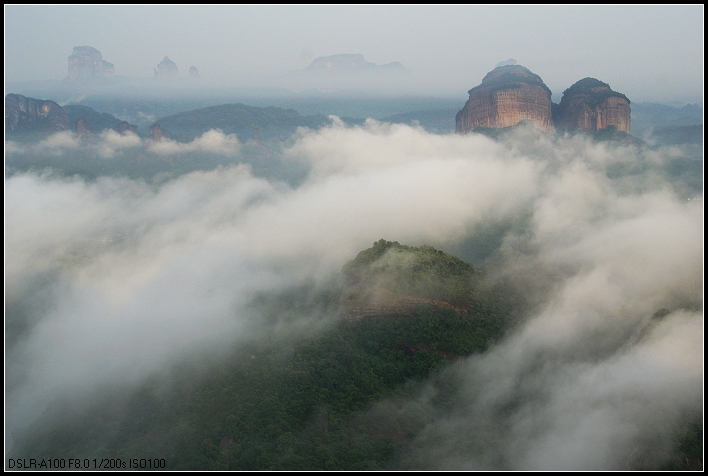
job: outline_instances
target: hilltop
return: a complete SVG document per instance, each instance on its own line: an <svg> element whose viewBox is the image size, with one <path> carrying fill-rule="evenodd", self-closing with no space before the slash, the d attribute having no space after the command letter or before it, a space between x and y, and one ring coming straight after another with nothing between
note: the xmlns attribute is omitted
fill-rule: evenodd
<svg viewBox="0 0 708 476"><path fill-rule="evenodd" d="M278 321L290 313L336 315L341 311L340 304L355 287L380 288L423 299L444 299L466 305L466 310L422 305L406 316L398 319L349 321L340 318L326 330L302 337L274 336L233 349L226 360L207 368L185 362L176 367L168 395L160 378L146 381L135 390L110 391L97 396L91 405L75 405L70 402L57 402L37 421L20 435L10 453L15 458L38 453L48 457L104 457L165 458L165 469L274 470L312 470L321 469L366 470L387 468L394 464L394 450L408 444L420 429L420 424L403 414L393 427L383 427L370 408L377 400L412 387L459 356L482 351L508 328L513 308L511 294L493 290L481 292L479 272L460 259L428 246L414 247L380 239L342 268L349 285L339 289L296 288L280 294L256 296L252 309Z"/></svg>
<svg viewBox="0 0 708 476"><path fill-rule="evenodd" d="M259 129L260 137L264 139L277 138L286 138L295 132L298 127L319 128L330 123L329 119L322 115L303 116L293 109L285 109L278 107L255 107L238 103L209 107L180 113L158 119L157 123L177 137L181 136L187 138L198 136L211 129L218 128L226 134L236 133L242 141L252 138L255 130Z"/></svg>

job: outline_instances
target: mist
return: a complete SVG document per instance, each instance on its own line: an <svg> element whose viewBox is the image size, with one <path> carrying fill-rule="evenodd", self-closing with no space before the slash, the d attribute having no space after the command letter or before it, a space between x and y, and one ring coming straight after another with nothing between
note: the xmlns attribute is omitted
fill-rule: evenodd
<svg viewBox="0 0 708 476"><path fill-rule="evenodd" d="M11 434L35 421L50 402L60 397L80 398L107 386L132 387L180 362L216 356L271 331L295 340L318 332L337 321L334 315L303 315L286 322L270 322L251 305L255 296L310 283L322 289L341 281L341 266L380 237L412 245L430 244L441 249L459 249L478 225L524 215L523 227L511 229L485 265L491 278L507 279L523 290L530 305L522 325L487 353L462 360L447 371L459 386L451 409L434 406L435 383L414 398L380 403L421 415L423 429L413 443L414 453L399 455L401 464L432 469L624 469L633 451L650 452L665 448L664 432L687 410L702 410L702 192L689 200L657 170L680 151L601 143L579 136L548 136L524 127L496 141L481 135L434 135L420 128L368 120L362 127L347 127L335 117L331 125L318 131L299 129L281 159L304 166L309 174L298 186L257 176L246 163L193 172L159 183L112 177L92 179L20 172L6 179L6 445L12 446ZM247 154L236 138L212 130L188 144L149 141L105 132L94 146L102 160L118 160L139 150L162 157L183 153ZM35 146L70 156L82 145L66 132ZM617 164L642 164L641 172L608 178L608 168ZM5 153L32 154L25 146L10 143ZM662 320L651 318L660 307L670 311Z"/></svg>
<svg viewBox="0 0 708 476"><path fill-rule="evenodd" d="M513 58L540 76L557 96L579 79L589 76L598 78L635 100L702 102L703 78L703 7L699 5L509 6L446 5L404 6L216 6L47 6L12 5L5 7L6 81L60 81L67 76L67 59L74 46L89 45L101 51L103 59L114 64L116 78L145 80L131 85L116 81L118 87L130 94L152 82L154 68L166 55L178 65L180 79L186 80L190 66L198 67L201 82L215 87L242 88L284 88L298 93L312 89L328 92L352 88L371 92L382 91L457 96L477 85L498 62ZM322 79L316 86L296 79L291 73L305 69L314 58L340 54L362 54L367 61L380 65L399 61L411 74L382 82L380 78L367 81ZM602 25L589 42L590 25ZM8 91L31 95L16 84ZM151 88L165 89L165 82Z"/></svg>

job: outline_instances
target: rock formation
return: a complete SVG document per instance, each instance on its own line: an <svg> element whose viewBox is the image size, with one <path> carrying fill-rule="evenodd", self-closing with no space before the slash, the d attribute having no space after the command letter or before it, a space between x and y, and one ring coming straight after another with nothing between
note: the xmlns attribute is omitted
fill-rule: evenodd
<svg viewBox="0 0 708 476"><path fill-rule="evenodd" d="M93 131L91 127L87 121L83 119L79 119L76 123L76 133L79 138L83 140L89 139L93 137L94 135Z"/></svg>
<svg viewBox="0 0 708 476"><path fill-rule="evenodd" d="M117 124L114 128L114 130L122 135L129 134L127 133L132 133L137 134L138 128L138 126L130 124L126 121L121 121L121 122Z"/></svg>
<svg viewBox="0 0 708 476"><path fill-rule="evenodd" d="M6 132L22 131L34 131L57 132L69 130L70 126L69 118L65 111L54 101L29 98L18 94L8 94L5 99L5 128Z"/></svg>
<svg viewBox="0 0 708 476"><path fill-rule="evenodd" d="M199 73L198 69L194 66L192 66L189 68L189 72L188 74L190 78L199 78Z"/></svg>
<svg viewBox="0 0 708 476"><path fill-rule="evenodd" d="M564 92L558 108L558 116L555 123L559 129L571 129L594 132L609 128L614 128L620 132L629 133L631 120L630 101L625 95L612 90L608 84L593 78L584 78L574 84Z"/></svg>
<svg viewBox="0 0 708 476"><path fill-rule="evenodd" d="M165 56L163 60L158 64L155 70L155 77L160 79L164 79L177 78L178 74L178 70L176 64L172 61L166 56Z"/></svg>
<svg viewBox="0 0 708 476"><path fill-rule="evenodd" d="M150 127L150 137L155 141L159 141L164 139L167 140L172 139L170 132L162 128L159 123L155 123L154 125Z"/></svg>
<svg viewBox="0 0 708 476"><path fill-rule="evenodd" d="M395 62L379 65L366 61L363 55L359 54L339 54L330 56L315 58L312 62L304 71L315 72L324 72L322 71L336 72L380 71L405 72L405 67L399 62Z"/></svg>
<svg viewBox="0 0 708 476"><path fill-rule="evenodd" d="M517 65L504 65L496 68L485 76L480 85L468 91L469 99L463 108L456 116L456 132L465 133L480 127L485 128L501 128L513 126L525 121L545 132L553 131L551 92L539 76L534 74L525 67Z"/></svg>
<svg viewBox="0 0 708 476"><path fill-rule="evenodd" d="M111 114L99 112L89 107L81 105L69 104L61 107L69 117L71 124L75 126L79 120L84 120L95 134L106 129L118 130L116 128L122 121ZM126 126L133 127L137 132L137 126L131 126L126 122Z"/></svg>
<svg viewBox="0 0 708 476"><path fill-rule="evenodd" d="M113 78L114 74L114 65L102 59L101 53L93 47L87 46L75 46L72 55L68 57L68 78L70 81L83 80L96 80L98 79Z"/></svg>

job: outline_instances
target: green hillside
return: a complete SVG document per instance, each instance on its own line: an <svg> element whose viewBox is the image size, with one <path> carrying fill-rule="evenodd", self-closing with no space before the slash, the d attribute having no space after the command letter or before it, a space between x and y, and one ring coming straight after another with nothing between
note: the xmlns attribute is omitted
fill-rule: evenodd
<svg viewBox="0 0 708 476"><path fill-rule="evenodd" d="M273 337L233 349L227 359L206 369L186 362L177 366L167 385L162 377L156 377L133 390L112 390L94 398L91 405L59 401L21 435L11 453L14 458L38 454L60 458L164 458L167 469L314 470L320 469L365 470L395 467L394 453L407 445L423 425L407 417L384 426L368 411L378 399L413 391L428 377L458 357L484 351L492 340L498 339L509 326L514 307L513 293L499 286L482 288L477 271L461 260L430 247L412 247L381 239L346 265L344 271L349 279L375 286L392 283L397 290L422 296L466 298L469 306L465 311L421 306L411 316L392 320L347 322L336 318L344 290L296 289L280 295L263 295L254 300L253 307L276 321L281 313L296 311L302 315L329 314L336 323L327 330L301 339ZM474 302L469 299L474 287L476 291ZM429 290L423 284L434 284Z"/></svg>
<svg viewBox="0 0 708 476"><path fill-rule="evenodd" d="M99 133L105 129L115 129L122 121L111 114L99 112L89 107L80 105L66 105L62 107L69 117L71 130L75 132L76 128L76 124L79 119L84 119L89 125L94 133Z"/></svg>
<svg viewBox="0 0 708 476"><path fill-rule="evenodd" d="M242 141L253 138L255 129L259 130L260 135L263 139L278 138L286 138L296 131L297 127L319 128L329 123L329 119L322 115L303 116L293 109L285 109L278 107L253 107L238 103L209 107L176 114L158 119L157 123L177 137L189 138L200 135L211 129L219 129L227 134L236 133Z"/></svg>

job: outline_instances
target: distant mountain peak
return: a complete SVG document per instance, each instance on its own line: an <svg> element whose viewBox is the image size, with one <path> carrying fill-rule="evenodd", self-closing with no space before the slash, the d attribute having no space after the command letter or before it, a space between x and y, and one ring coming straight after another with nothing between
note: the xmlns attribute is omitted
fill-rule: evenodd
<svg viewBox="0 0 708 476"><path fill-rule="evenodd" d="M366 61L362 54L338 54L336 55L326 56L315 58L311 63L304 71L313 72L334 71L332 72L363 71L406 71L405 67L400 62L393 62L381 65Z"/></svg>

